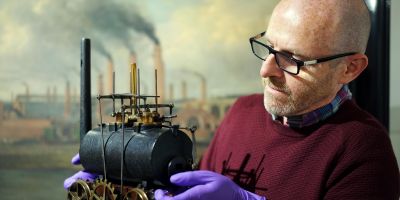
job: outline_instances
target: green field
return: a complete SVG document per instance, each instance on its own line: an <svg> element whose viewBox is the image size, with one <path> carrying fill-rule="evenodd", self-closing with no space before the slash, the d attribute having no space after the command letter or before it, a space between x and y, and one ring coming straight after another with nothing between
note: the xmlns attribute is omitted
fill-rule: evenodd
<svg viewBox="0 0 400 200"><path fill-rule="evenodd" d="M80 166L73 167L70 163L70 159L79 150L79 144L59 144L55 145L37 143L33 144L0 144L0 192L2 200L13 200L17 199L24 200L49 200L66 199L67 192L62 188L64 179L70 176L78 170L80 169Z"/></svg>
<svg viewBox="0 0 400 200"><path fill-rule="evenodd" d="M67 197L67 192L63 188L63 183L64 179L74 173L74 170L63 170L59 169L55 170L45 169L42 170L38 169L0 169L0 192L2 200L65 200Z"/></svg>

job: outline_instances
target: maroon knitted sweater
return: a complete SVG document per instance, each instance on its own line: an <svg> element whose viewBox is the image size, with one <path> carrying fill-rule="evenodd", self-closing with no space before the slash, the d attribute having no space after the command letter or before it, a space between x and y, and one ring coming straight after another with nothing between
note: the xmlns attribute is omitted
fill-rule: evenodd
<svg viewBox="0 0 400 200"><path fill-rule="evenodd" d="M265 111L262 95L253 95L240 98L232 107L218 129L207 151L201 161L200 168L217 172L229 177L244 189L266 197L270 200L313 199L356 199L399 200L399 170L386 129L373 117L361 109L351 101L345 101L336 113L322 122L305 128L297 129L290 128L272 120L271 116Z"/></svg>

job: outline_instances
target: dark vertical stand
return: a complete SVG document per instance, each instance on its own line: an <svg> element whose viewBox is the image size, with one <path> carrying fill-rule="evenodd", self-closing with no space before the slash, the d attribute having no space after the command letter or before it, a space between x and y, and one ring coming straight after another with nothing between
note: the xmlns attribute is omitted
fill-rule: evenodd
<svg viewBox="0 0 400 200"><path fill-rule="evenodd" d="M352 83L351 82L350 87L355 99L359 105L373 115L389 130L389 86L390 52L390 0L365 0L371 12L371 32L366 53L369 59L369 65L365 71Z"/></svg>
<svg viewBox="0 0 400 200"><path fill-rule="evenodd" d="M91 130L91 81L90 76L91 58L90 39L84 38L83 38L81 42L81 81L80 86L81 90L80 95L80 140L82 140L86 133L90 130Z"/></svg>

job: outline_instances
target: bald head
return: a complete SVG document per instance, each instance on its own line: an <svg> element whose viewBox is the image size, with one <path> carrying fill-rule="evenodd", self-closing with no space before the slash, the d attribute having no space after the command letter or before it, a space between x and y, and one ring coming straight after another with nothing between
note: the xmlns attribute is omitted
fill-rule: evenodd
<svg viewBox="0 0 400 200"><path fill-rule="evenodd" d="M286 29L282 26L287 26L286 31L298 32L300 39L308 43L313 43L309 48L324 49L327 54L349 52L357 52L364 53L366 49L371 25L369 11L363 0L281 0L275 9L271 17L269 28L277 29L281 28Z"/></svg>

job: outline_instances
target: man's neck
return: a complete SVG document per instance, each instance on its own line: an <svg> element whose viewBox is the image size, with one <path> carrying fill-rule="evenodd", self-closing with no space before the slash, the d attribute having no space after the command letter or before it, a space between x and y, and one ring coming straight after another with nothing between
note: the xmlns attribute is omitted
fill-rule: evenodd
<svg viewBox="0 0 400 200"><path fill-rule="evenodd" d="M273 115L273 119L279 121L286 126L299 128L312 125L321 121L322 121L335 113L343 102L352 98L352 95L347 85L344 85L329 102L315 109L303 114L294 116L284 116L282 117Z"/></svg>

